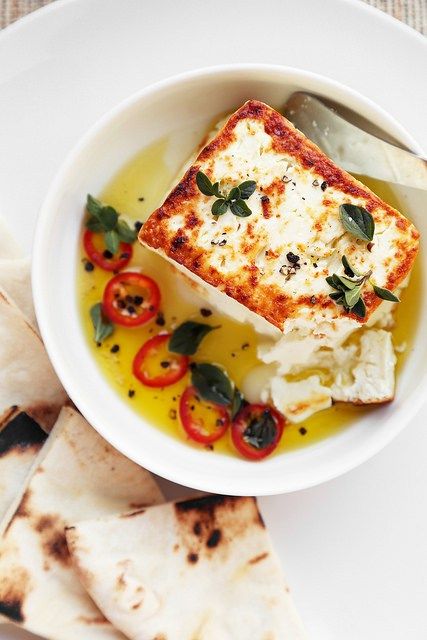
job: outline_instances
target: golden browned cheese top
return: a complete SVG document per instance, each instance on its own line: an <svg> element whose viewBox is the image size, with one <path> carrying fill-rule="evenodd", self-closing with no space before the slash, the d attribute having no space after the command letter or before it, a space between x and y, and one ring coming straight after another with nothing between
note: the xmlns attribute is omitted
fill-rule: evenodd
<svg viewBox="0 0 427 640"><path fill-rule="evenodd" d="M338 320L348 314L330 299L331 288L324 278L333 273L343 274L341 259L345 254L353 267L362 273L372 270L372 279L378 286L395 290L410 272L418 249L419 233L408 219L335 164L277 111L260 102L250 100L234 113L212 141L202 150L193 164L163 203L149 218L142 228L139 237L142 243L183 267L209 285L215 287L282 330L290 320L314 322ZM215 199L202 194L196 183L197 171L202 171L225 192L247 180L255 180L257 188L246 202L253 213L243 219L230 211L219 217L212 216L211 207ZM345 231L339 216L339 205L348 203L363 207L375 218L375 233L372 243L368 244ZM367 310L365 322L381 302L367 285L363 295ZM298 267L290 260L288 255L298 256Z"/></svg>

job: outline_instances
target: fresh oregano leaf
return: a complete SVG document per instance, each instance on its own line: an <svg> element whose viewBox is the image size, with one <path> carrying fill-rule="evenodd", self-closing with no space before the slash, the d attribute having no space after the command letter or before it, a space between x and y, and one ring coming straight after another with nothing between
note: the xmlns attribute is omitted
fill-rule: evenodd
<svg viewBox="0 0 427 640"><path fill-rule="evenodd" d="M351 278L355 277L356 273L349 263L348 259L344 254L342 257L342 262L344 269L344 271L345 275Z"/></svg>
<svg viewBox="0 0 427 640"><path fill-rule="evenodd" d="M356 303L351 309L352 313L353 313L359 317L363 319L366 315L366 307L364 302L362 298L360 297L358 301Z"/></svg>
<svg viewBox="0 0 427 640"><path fill-rule="evenodd" d="M224 200L226 199L217 199L213 204L211 208L212 214L218 216L222 215L226 213L228 209L228 203Z"/></svg>
<svg viewBox="0 0 427 640"><path fill-rule="evenodd" d="M210 180L207 175L200 171L196 174L196 182L199 189L203 194L207 196L211 196L215 195L214 186Z"/></svg>
<svg viewBox="0 0 427 640"><path fill-rule="evenodd" d="M191 366L191 382L203 399L209 401L222 405L227 405L231 404L233 397L233 387L228 377L224 371L217 366L207 363L193 363Z"/></svg>
<svg viewBox="0 0 427 640"><path fill-rule="evenodd" d="M114 230L110 230L105 233L105 244L107 248L112 254L116 254L119 248L119 246L120 242L118 233Z"/></svg>
<svg viewBox="0 0 427 640"><path fill-rule="evenodd" d="M253 194L256 189L256 182L251 180L247 180L249 181L242 182L239 186L240 193L240 197L241 199L246 200Z"/></svg>
<svg viewBox="0 0 427 640"><path fill-rule="evenodd" d="M333 300L337 302L337 304L343 304L345 299L344 296L343 292L338 291L330 294L329 293L329 297Z"/></svg>
<svg viewBox="0 0 427 640"><path fill-rule="evenodd" d="M195 354L201 342L205 336L215 329L218 329L219 327L193 321L186 321L177 327L172 334L168 344L169 351L180 354L189 356Z"/></svg>
<svg viewBox="0 0 427 640"><path fill-rule="evenodd" d="M241 197L240 187L233 187L230 191L228 197L227 196L227 201L239 200Z"/></svg>
<svg viewBox="0 0 427 640"><path fill-rule="evenodd" d="M114 208L110 206L104 206L99 215L99 221L103 224L105 231L110 231L114 230L117 224L118 220L118 214Z"/></svg>
<svg viewBox="0 0 427 640"><path fill-rule="evenodd" d="M212 190L214 195L218 198L222 198L222 195L220 191L219 190L219 182L215 182L212 186Z"/></svg>
<svg viewBox="0 0 427 640"><path fill-rule="evenodd" d="M355 306L359 299L361 294L361 285L359 285L345 292L345 298L346 306L351 309Z"/></svg>
<svg viewBox="0 0 427 640"><path fill-rule="evenodd" d="M338 275L336 276L344 287L345 289L350 290L351 290L360 285L363 283L363 279L355 280L353 280L344 276L340 276Z"/></svg>
<svg viewBox="0 0 427 640"><path fill-rule="evenodd" d="M375 230L375 224L372 215L367 210L362 207L350 204L344 204L339 206L341 221L345 229L354 236L365 241L372 241Z"/></svg>
<svg viewBox="0 0 427 640"><path fill-rule="evenodd" d="M116 230L120 241L127 243L132 243L136 240L137 234L136 230L131 228L126 221L119 219L117 223Z"/></svg>
<svg viewBox="0 0 427 640"><path fill-rule="evenodd" d="M86 227L90 230L95 233L100 233L104 232L104 228L102 224L95 216L90 216L86 222Z"/></svg>
<svg viewBox="0 0 427 640"><path fill-rule="evenodd" d="M400 302L400 299L387 289L372 284L375 293L377 297L381 298L381 299L393 302Z"/></svg>
<svg viewBox="0 0 427 640"><path fill-rule="evenodd" d="M247 403L239 389L235 388L232 402L231 407L231 417L233 421L234 419L239 412Z"/></svg>
<svg viewBox="0 0 427 640"><path fill-rule="evenodd" d="M273 417L272 416L270 411L266 410L260 415L252 419L244 431L243 436L244 441L257 449L263 449L270 445L274 442L276 437L277 427Z"/></svg>
<svg viewBox="0 0 427 640"><path fill-rule="evenodd" d="M244 200L240 199L231 203L230 206L232 213L238 217L247 217L251 215L252 213L251 209L248 206Z"/></svg>
<svg viewBox="0 0 427 640"><path fill-rule="evenodd" d="M87 196L87 201L86 206L87 210L90 214L96 218L98 218L100 212L103 208L103 204L98 200L89 194Z"/></svg>
<svg viewBox="0 0 427 640"><path fill-rule="evenodd" d="M97 303L91 307L90 312L90 316L93 324L94 330L94 339L96 343L101 343L114 332L114 325L107 319L103 313L101 303Z"/></svg>
<svg viewBox="0 0 427 640"><path fill-rule="evenodd" d="M118 219L118 215L115 209L110 206L105 206L98 200L94 198L88 193L86 207L90 215L87 225L91 230L93 230L90 225L94 225L96 219L102 228L102 231L106 232L115 229Z"/></svg>

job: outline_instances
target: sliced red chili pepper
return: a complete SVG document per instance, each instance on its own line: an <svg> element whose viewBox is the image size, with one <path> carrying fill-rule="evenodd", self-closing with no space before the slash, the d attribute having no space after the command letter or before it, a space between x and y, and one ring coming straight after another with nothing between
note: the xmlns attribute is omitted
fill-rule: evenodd
<svg viewBox="0 0 427 640"><path fill-rule="evenodd" d="M193 386L188 386L184 392L180 400L179 413L181 422L184 429L190 438L195 441L200 443L207 444L213 443L223 436L230 424L230 420L229 413L225 407L211 402L204 401Z"/></svg>
<svg viewBox="0 0 427 640"><path fill-rule="evenodd" d="M135 327L145 324L157 314L160 302L160 291L155 281L143 274L129 271L121 273L113 277L106 285L103 296L103 310L106 316L114 323L129 327Z"/></svg>
<svg viewBox="0 0 427 640"><path fill-rule="evenodd" d="M169 352L168 348L168 344L171 334L161 334L147 340L134 358L133 365L133 373L136 378L146 386L153 387L164 387L169 386L179 381L187 373L189 360L188 356L181 355Z"/></svg>
<svg viewBox="0 0 427 640"><path fill-rule="evenodd" d="M236 416L233 421L231 430L232 440L237 450L245 457L252 460L260 460L271 454L277 446L281 438L285 424L285 419L283 415L270 406L261 404L249 404L242 408Z"/></svg>
<svg viewBox="0 0 427 640"><path fill-rule="evenodd" d="M107 248L104 241L102 233L93 233L90 229L86 229L84 233L83 240L84 249L90 260L98 266L107 271L116 271L125 267L131 260L133 253L133 248L130 243L120 242L118 250L116 254L112 254Z"/></svg>

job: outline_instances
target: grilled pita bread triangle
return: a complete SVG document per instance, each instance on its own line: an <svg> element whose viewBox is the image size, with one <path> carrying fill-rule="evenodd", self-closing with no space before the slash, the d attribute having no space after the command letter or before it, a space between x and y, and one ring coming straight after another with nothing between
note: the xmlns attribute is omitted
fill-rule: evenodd
<svg viewBox="0 0 427 640"><path fill-rule="evenodd" d="M22 412L18 412L11 417L7 423L0 431L0 522L3 518L10 506L16 498L25 480L29 470L47 437L47 435L31 417Z"/></svg>
<svg viewBox="0 0 427 640"><path fill-rule="evenodd" d="M52 367L40 338L23 314L5 291L0 289L0 425L7 421L8 417L18 408L28 414L45 430L49 430L55 421L60 409L66 400L67 396Z"/></svg>
<svg viewBox="0 0 427 640"><path fill-rule="evenodd" d="M44 439L41 430L48 431L55 421L61 408L67 399L66 394L52 367L40 338L27 319L5 291L0 288L0 520L1 520L24 479L39 450Z"/></svg>
<svg viewBox="0 0 427 640"><path fill-rule="evenodd" d="M254 499L217 496L207 497L153 507L123 516L106 518L77 523L66 531L68 546L82 582L104 615L131 640L301 640L306 637L284 582L280 566Z"/></svg>
<svg viewBox="0 0 427 640"><path fill-rule="evenodd" d="M149 504L158 503L163 499L159 489L149 473L120 454L104 441L77 412L67 407L62 410L56 425L43 448L19 497L3 522L0 544L0 614L30 631L52 640L122 640L122 635L107 622L82 587L71 564L64 533L65 526L77 520L123 512Z"/></svg>

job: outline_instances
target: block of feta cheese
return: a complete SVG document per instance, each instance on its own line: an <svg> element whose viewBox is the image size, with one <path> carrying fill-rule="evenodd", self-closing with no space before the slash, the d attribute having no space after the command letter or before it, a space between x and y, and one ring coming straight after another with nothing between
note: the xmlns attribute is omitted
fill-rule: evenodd
<svg viewBox="0 0 427 640"><path fill-rule="evenodd" d="M342 270L341 258L344 254L358 272L365 273L371 269L376 285L394 291L409 274L418 249L418 232L409 220L336 165L277 111L260 102L251 100L238 109L204 148L166 199L142 227L139 238L144 245L159 253L222 301L229 313L241 319L248 316L266 332L275 328L277 332L301 331L306 336L314 326L316 334L342 332L343 324L347 334L368 320L381 301L369 286L362 292L367 311L364 319L348 313L328 296L332 290L324 278ZM214 216L210 210L215 199L203 194L197 187L196 176L200 170L225 193L243 181L254 180L257 188L246 202L252 213L246 217L238 217L229 209L223 215ZM370 245L345 231L340 218L339 207L342 203L361 206L371 213L375 222L375 234Z"/></svg>

